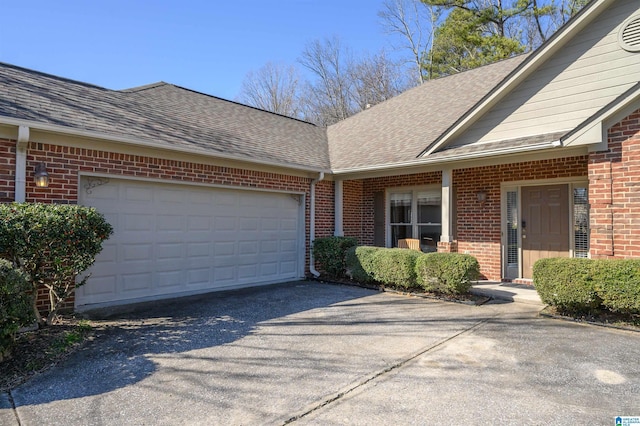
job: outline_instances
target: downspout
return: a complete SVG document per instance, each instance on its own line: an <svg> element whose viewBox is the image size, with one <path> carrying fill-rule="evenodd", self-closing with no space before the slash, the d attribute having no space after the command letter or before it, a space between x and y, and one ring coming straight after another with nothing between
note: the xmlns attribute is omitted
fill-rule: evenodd
<svg viewBox="0 0 640 426"><path fill-rule="evenodd" d="M313 243L315 239L315 190L316 184L324 179L324 172L320 172L318 178L311 181L310 188L310 230L309 239L310 249L309 256L310 260L309 267L310 272L313 276L317 278L321 275L315 268L314 262L313 249Z"/></svg>
<svg viewBox="0 0 640 426"><path fill-rule="evenodd" d="M343 223L343 180L334 180L334 203L335 207L334 218L334 236L340 237L344 236Z"/></svg>
<svg viewBox="0 0 640 426"><path fill-rule="evenodd" d="M14 194L14 200L17 202L25 202L26 198L26 160L30 131L29 127L25 126L18 126L18 137L16 143L15 183Z"/></svg>

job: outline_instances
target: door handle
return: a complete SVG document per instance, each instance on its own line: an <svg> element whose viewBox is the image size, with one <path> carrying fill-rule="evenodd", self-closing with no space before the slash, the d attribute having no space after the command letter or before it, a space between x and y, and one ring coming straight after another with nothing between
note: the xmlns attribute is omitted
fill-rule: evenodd
<svg viewBox="0 0 640 426"><path fill-rule="evenodd" d="M521 223L523 230L526 228L526 221L524 220L523 219Z"/></svg>

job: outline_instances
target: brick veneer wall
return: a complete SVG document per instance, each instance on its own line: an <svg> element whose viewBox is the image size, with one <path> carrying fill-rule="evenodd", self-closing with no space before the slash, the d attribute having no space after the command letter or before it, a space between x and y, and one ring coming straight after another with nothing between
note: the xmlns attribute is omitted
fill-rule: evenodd
<svg viewBox="0 0 640 426"><path fill-rule="evenodd" d="M439 251L456 251L470 254L478 258L484 278L495 280L501 280L501 227L500 184L505 182L542 179L582 177L587 175L587 156L574 157L453 170L453 178L456 200L456 242L449 244L439 244ZM360 244L373 245L374 214L373 193L391 188L436 184L441 184L441 172L432 172L400 176L377 178L344 182L344 227L345 235L358 237ZM483 204L477 201L477 193L480 189L487 192L487 199Z"/></svg>
<svg viewBox="0 0 640 426"><path fill-rule="evenodd" d="M359 243L363 240L363 225L362 221L363 217L363 180L343 181L343 231L345 236L355 237Z"/></svg>
<svg viewBox="0 0 640 426"><path fill-rule="evenodd" d="M365 179L345 182L343 188L343 213L344 219L343 224L345 236L351 236L356 237L361 245L374 245L374 193L383 192L388 188L441 184L441 172L431 172L405 175Z"/></svg>
<svg viewBox="0 0 640 426"><path fill-rule="evenodd" d="M27 154L27 178L40 161L46 163L51 182L47 188L36 188L32 179L27 179L26 188L26 202L62 203L78 204L79 173L102 173L117 177L130 177L164 179L175 182L211 184L235 187L267 189L268 190L302 192L306 194L305 219L305 244L306 250L305 269L308 273L309 206L310 200L309 193L311 178L264 172L153 157L109 152L92 149L29 142ZM0 201L9 202L14 200L15 189L15 140L0 140ZM316 236L333 235L333 182L323 181L316 186ZM48 306L46 293L41 292L38 299L40 305L45 308Z"/></svg>
<svg viewBox="0 0 640 426"><path fill-rule="evenodd" d="M15 141L4 140L0 139L0 202L12 202L15 198L15 186L14 182L15 178L15 169L16 147Z"/></svg>
<svg viewBox="0 0 640 426"><path fill-rule="evenodd" d="M478 258L483 276L491 280L501 280L501 223L500 184L505 182L542 179L582 177L587 175L587 156L565 158L508 164L504 165L453 170L453 182L455 187L457 208L456 235L459 253L468 253ZM477 193L480 189L487 192L486 202L482 203L477 200Z"/></svg>
<svg viewBox="0 0 640 426"><path fill-rule="evenodd" d="M640 257L640 109L631 114L608 130L608 150L590 154L588 167L589 179L590 223L590 250L592 258L621 258Z"/></svg>

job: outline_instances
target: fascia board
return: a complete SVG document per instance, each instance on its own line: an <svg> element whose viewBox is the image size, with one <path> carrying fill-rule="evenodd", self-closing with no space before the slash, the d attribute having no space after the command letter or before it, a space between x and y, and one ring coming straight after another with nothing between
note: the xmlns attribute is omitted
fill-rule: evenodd
<svg viewBox="0 0 640 426"><path fill-rule="evenodd" d="M496 160L497 164L527 161L532 158L524 158L523 155L530 155L535 156L540 154L547 158L581 155L586 153L586 147L576 147L572 149L564 148L559 141L550 141L542 143L519 148L507 148L469 154L462 154L445 158L425 158L399 163L347 169L333 170L334 179L343 179L347 176L356 179L360 176L387 176L397 174L407 174L425 171L438 171L444 168L465 168L486 165Z"/></svg>

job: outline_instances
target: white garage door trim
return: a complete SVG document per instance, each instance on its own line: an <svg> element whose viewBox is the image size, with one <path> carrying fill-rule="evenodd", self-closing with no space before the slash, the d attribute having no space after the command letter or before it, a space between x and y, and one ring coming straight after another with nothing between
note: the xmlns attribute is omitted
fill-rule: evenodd
<svg viewBox="0 0 640 426"><path fill-rule="evenodd" d="M93 308L245 287L270 284L298 279L304 276L305 242L304 193L267 190L252 188L170 182L154 179L139 179L117 176L82 174L80 178L78 193L79 204L97 207L114 227L114 235L105 242L103 251L90 271L92 275L87 284L76 290L76 309L80 311Z"/></svg>

